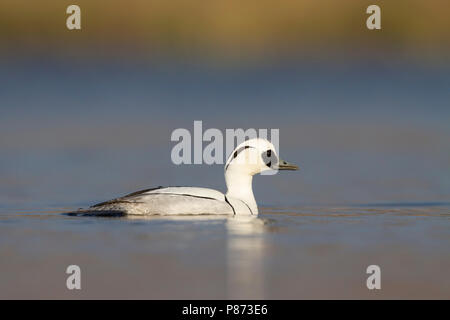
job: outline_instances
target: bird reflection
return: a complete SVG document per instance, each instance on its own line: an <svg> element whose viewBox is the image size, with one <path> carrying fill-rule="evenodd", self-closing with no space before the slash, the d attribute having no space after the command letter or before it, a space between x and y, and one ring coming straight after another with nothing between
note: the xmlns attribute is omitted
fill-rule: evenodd
<svg viewBox="0 0 450 320"><path fill-rule="evenodd" d="M157 220L168 221L195 222L223 222L226 229L225 239L226 243L224 256L226 263L226 294L228 299L262 299L265 297L264 290L264 258L267 254L268 247L265 244L265 235L269 228L267 224L268 220L262 219L255 216L219 216L207 215L185 216L136 216L128 215L123 219L142 221L149 220L153 221Z"/></svg>
<svg viewBox="0 0 450 320"><path fill-rule="evenodd" d="M264 266L263 259L267 249L264 243L265 223L263 219L255 217L243 217L235 216L227 219L226 224L228 234L227 241L227 295L229 299L264 299Z"/></svg>

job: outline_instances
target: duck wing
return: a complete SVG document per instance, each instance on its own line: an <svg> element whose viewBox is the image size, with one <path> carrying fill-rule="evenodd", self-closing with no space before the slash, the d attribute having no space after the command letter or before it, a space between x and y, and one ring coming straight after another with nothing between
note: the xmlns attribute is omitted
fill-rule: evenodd
<svg viewBox="0 0 450 320"><path fill-rule="evenodd" d="M234 210L227 200L224 194L216 190L206 188L190 187L157 187L134 192L124 196L94 205L89 210L98 212L100 211L119 212L123 212L127 214L154 215L158 215L217 214L234 214Z"/></svg>

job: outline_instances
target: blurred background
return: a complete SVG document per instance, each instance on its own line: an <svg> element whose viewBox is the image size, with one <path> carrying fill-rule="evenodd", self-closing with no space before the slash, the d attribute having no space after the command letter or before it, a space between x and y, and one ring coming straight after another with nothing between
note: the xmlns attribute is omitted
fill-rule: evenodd
<svg viewBox="0 0 450 320"><path fill-rule="evenodd" d="M444 0L350 1L248 1L138 0L101 2L80 0L82 30L68 30L66 8L73 2L43 0L37 1L1 0L0 9L0 209L75 208L88 205L142 188L161 185L197 185L225 190L222 165L175 165L170 161L171 131L180 127L193 130L193 120L203 120L203 128L280 128L280 151L283 158L299 164L303 170L298 173L255 178L255 197L263 206L408 204L433 206L448 203L450 199L450 35L449 2ZM366 9L371 3L381 6L381 30L368 30Z"/></svg>
<svg viewBox="0 0 450 320"><path fill-rule="evenodd" d="M449 298L449 271L450 145L450 4L449 0L346 0L246 0L130 0L124 1L0 0L0 276L0 298L120 298L237 299L360 298ZM262 214L252 225L232 218L227 221L149 218L104 219L66 216L59 214L145 188L162 185L196 185L225 191L223 165L174 165L171 160L171 132L179 127L192 131L194 120L203 120L203 129L251 128L280 129L280 156L301 166L301 171L254 177L254 192ZM67 291L65 270L70 263L82 266L82 290ZM377 263L382 269L382 290L366 290L366 266ZM73 3L81 7L81 30L66 29L66 8ZM366 8L374 3L381 7L381 30L366 29Z"/></svg>

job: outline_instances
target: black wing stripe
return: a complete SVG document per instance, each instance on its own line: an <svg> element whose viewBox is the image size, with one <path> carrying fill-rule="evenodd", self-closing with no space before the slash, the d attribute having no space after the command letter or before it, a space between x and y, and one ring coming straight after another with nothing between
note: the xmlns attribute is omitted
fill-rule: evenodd
<svg viewBox="0 0 450 320"><path fill-rule="evenodd" d="M147 192L164 188L168 188L167 187L157 186L159 187L144 189L145 190L140 190L126 195L120 198L124 198L136 196Z"/></svg>
<svg viewBox="0 0 450 320"><path fill-rule="evenodd" d="M253 214L253 213L251 209L245 202L241 200L241 202L242 202L246 205L249 210L252 216Z"/></svg>
<svg viewBox="0 0 450 320"><path fill-rule="evenodd" d="M161 186L160 186L153 188L149 188L142 190L137 191L126 195L121 197L110 200L96 204L90 207L94 208L110 204L125 203L129 203L131 202L126 200L129 198L132 198L150 191L157 190L163 188L165 188Z"/></svg>
<svg viewBox="0 0 450 320"><path fill-rule="evenodd" d="M232 209L233 210L233 214L236 215L235 209L234 208L229 201L225 195L225 199L226 203L228 203Z"/></svg>
<svg viewBox="0 0 450 320"><path fill-rule="evenodd" d="M250 146L244 146L242 147L241 147L233 153L233 156L232 154L233 159L237 157L240 152L244 150L250 148L254 148ZM226 165L225 169L226 171L229 165L232 161L232 160Z"/></svg>
<svg viewBox="0 0 450 320"><path fill-rule="evenodd" d="M221 200L215 198L203 196L192 195L188 194L176 193L152 193L148 195L170 195L185 196L198 198L214 200L219 201Z"/></svg>
<svg viewBox="0 0 450 320"><path fill-rule="evenodd" d="M91 206L92 207L99 207L105 205L121 203L135 203L128 200L126 199L129 198L135 197L138 195L146 193L144 192L146 191L140 192L139 191L126 196L124 196L124 197L111 200L104 202ZM152 193L147 195L168 195L181 196L185 196L203 199L213 200L217 201L221 201L222 200L210 197L200 196L187 194L177 193L165 193L155 192L157 193ZM148 189L148 191L160 189L161 188L154 188L152 189ZM233 211L234 213L234 208Z"/></svg>

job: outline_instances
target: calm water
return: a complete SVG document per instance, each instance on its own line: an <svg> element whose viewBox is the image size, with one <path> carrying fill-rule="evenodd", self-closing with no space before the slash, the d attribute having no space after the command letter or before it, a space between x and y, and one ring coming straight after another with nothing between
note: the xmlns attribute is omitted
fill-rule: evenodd
<svg viewBox="0 0 450 320"><path fill-rule="evenodd" d="M450 112L450 70L449 66L390 65L356 62L320 64L276 65L243 68L154 64L139 62L75 60L65 61L35 58L22 60L1 60L0 68L0 298L450 298ZM301 171L254 178L254 192L263 213L255 220L192 218L102 218L65 216L61 214L143 188L161 185L194 185L224 190L223 166L219 165L175 166L170 159L171 147L170 134L176 127L192 130L193 120L203 120L204 128L278 128L280 132L280 153L283 158L300 165ZM66 266L76 264L82 268L82 291L76 292L66 290ZM380 265L382 274L382 290L375 292L366 289L366 267L372 264Z"/></svg>
<svg viewBox="0 0 450 320"><path fill-rule="evenodd" d="M192 218L93 218L64 216L56 212L2 212L0 217L1 283L0 298L189 298L276 298L450 298L449 258L450 207L443 205L411 207L370 207L360 208L324 207L287 208L283 210L275 208L265 208L259 218L251 220L200 217ZM70 264L78 264L82 271L82 290L78 292L68 291L65 287L66 276L65 269ZM376 293L366 289L366 267L372 264L380 265L382 272L382 289Z"/></svg>

